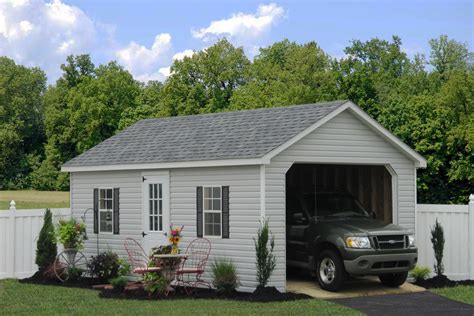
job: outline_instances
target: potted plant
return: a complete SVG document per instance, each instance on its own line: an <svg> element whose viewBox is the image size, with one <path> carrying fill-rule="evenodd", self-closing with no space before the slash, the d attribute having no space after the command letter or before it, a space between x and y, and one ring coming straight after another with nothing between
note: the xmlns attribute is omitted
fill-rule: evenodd
<svg viewBox="0 0 474 316"><path fill-rule="evenodd" d="M73 218L72 218L68 220L61 219L55 232L56 237L59 243L63 245L65 249L72 249L79 250L83 248L83 242L87 239L86 234L86 230L84 222L80 222Z"/></svg>

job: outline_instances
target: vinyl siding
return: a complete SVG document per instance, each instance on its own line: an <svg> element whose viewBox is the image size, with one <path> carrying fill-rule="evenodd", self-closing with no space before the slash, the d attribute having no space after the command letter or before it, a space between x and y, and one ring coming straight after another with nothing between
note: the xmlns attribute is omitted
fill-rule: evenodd
<svg viewBox="0 0 474 316"><path fill-rule="evenodd" d="M211 262L216 258L223 257L228 257L232 258L237 267L241 283L240 290L251 291L256 287L255 274L255 253L253 239L259 226L260 212L260 175L258 166L244 166L240 167L222 167L174 169L170 171L170 220L173 225L184 225L183 238L180 248L185 250L188 243L196 238L196 186L229 186L230 239L225 239L214 237L210 237L212 249L207 268L206 278L210 282L209 274ZM141 213L142 205L142 171L130 171L84 172L74 173L71 179L71 192L73 217L80 218L86 208L92 208L93 198L93 188L104 187L120 187L120 235L100 234L99 241L100 251L111 250L122 256L126 256L123 245L124 238L130 237L140 241L142 229L142 217ZM87 257L96 254L96 236L93 232L93 214L91 210L86 217L87 234L90 239L86 241L84 252Z"/></svg>
<svg viewBox="0 0 474 316"><path fill-rule="evenodd" d="M285 212L285 181L286 173L293 163L297 162L304 163L376 164L381 165L390 165L397 174L396 192L398 192L398 198L394 197L398 205L398 214L395 222L414 232L415 218L415 171L414 162L408 158L351 113L346 110L271 159L271 163L265 167L266 197L266 215L270 221L271 228L275 236L275 253L278 259L277 266L270 283L283 290L286 285L286 251Z"/></svg>

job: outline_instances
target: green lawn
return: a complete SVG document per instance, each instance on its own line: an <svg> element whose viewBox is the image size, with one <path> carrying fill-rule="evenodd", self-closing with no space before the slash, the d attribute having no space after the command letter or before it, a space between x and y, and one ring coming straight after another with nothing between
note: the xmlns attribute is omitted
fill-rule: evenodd
<svg viewBox="0 0 474 316"><path fill-rule="evenodd" d="M69 192L42 191L26 190L20 190L16 191L0 191L0 210L4 210L9 209L9 205L11 200L15 200L17 209L25 209L48 208L65 208L69 207Z"/></svg>
<svg viewBox="0 0 474 316"><path fill-rule="evenodd" d="M274 303L255 303L221 300L194 300L190 299L162 301L150 301L103 299L98 296L98 291L86 289L80 289L26 284L22 284L15 280L0 281L0 313L5 315L14 314L46 315L59 314L86 315L103 315L107 314L118 315L168 315L254 315L358 315L362 314L346 307L325 301L316 299Z"/></svg>
<svg viewBox="0 0 474 316"><path fill-rule="evenodd" d="M474 305L474 286L458 286L450 288L431 289L429 290L439 295L441 295L450 299L462 302L469 304Z"/></svg>

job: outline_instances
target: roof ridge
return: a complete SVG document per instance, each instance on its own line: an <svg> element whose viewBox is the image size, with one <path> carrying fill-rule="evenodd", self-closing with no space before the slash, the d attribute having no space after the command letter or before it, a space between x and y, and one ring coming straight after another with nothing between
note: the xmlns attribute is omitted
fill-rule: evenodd
<svg viewBox="0 0 474 316"><path fill-rule="evenodd" d="M309 103L289 105L270 107L265 107L254 109L245 109L233 111L227 111L207 113L203 113L183 115L170 116L151 118L147 118L139 120L135 124L146 121L156 121L177 119L181 119L212 116L225 115L233 114L238 113L259 112L285 109L289 108L315 106L324 106L338 104L340 105L350 101L346 99L347 100L340 100L326 101L314 103Z"/></svg>

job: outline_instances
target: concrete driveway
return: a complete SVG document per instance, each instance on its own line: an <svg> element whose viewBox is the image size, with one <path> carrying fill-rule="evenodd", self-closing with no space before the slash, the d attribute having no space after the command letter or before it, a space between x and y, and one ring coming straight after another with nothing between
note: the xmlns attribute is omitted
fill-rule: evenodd
<svg viewBox="0 0 474 316"><path fill-rule="evenodd" d="M396 294L416 293L425 291L425 289L407 282L398 288L392 288L382 285L378 278L373 276L367 277L353 278L347 281L346 282L342 290L338 292L331 292L323 290L318 286L316 278L297 276L299 277L293 277L287 280L287 291L305 294L316 298L325 299L331 299L350 298L368 296Z"/></svg>

